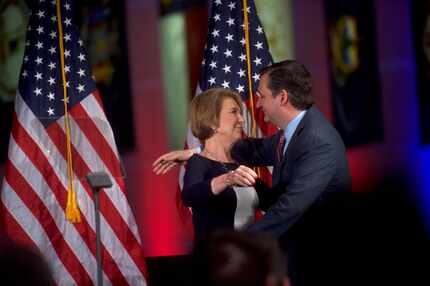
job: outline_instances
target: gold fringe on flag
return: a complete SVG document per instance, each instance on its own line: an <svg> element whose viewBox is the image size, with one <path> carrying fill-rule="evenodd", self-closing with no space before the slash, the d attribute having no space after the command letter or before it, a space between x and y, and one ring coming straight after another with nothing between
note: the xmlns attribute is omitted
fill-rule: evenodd
<svg viewBox="0 0 430 286"><path fill-rule="evenodd" d="M61 6L61 1L57 0L56 6L57 10L57 20L59 36L60 60L61 66L61 70L63 89L64 113L64 118L66 133L67 159L67 177L68 181L67 188L68 192L66 208L66 219L73 223L77 223L81 222L80 212L78 206L76 194L73 182L74 178L73 173L72 154L71 147L70 122L68 110L68 101L66 81L66 76L64 66L64 57L63 34L62 29Z"/></svg>

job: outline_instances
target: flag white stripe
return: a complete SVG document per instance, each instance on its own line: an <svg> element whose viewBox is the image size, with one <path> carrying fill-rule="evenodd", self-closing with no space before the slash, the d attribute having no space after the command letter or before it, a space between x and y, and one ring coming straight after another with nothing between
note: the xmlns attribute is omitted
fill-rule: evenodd
<svg viewBox="0 0 430 286"><path fill-rule="evenodd" d="M91 94L80 102L83 108L86 112L91 118L93 122L97 127L100 132L108 143L111 149L119 162L120 162L120 158L118 157L118 153L114 138L113 132L108 123L106 116L98 102L93 94Z"/></svg>
<svg viewBox="0 0 430 286"><path fill-rule="evenodd" d="M66 269L58 256L42 226L32 213L17 195L5 179L3 182L2 195L2 203L9 213L13 216L15 220L27 234L37 246L46 259L50 262L50 266L55 280L60 285L75 285L77 284L70 274Z"/></svg>

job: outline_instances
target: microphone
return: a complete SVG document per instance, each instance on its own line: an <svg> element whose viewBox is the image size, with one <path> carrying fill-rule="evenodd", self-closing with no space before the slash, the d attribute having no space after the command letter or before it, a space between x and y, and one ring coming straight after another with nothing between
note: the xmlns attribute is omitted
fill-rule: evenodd
<svg viewBox="0 0 430 286"><path fill-rule="evenodd" d="M87 174L87 179L90 185L93 189L107 188L112 187L112 182L109 176L106 172L92 172Z"/></svg>

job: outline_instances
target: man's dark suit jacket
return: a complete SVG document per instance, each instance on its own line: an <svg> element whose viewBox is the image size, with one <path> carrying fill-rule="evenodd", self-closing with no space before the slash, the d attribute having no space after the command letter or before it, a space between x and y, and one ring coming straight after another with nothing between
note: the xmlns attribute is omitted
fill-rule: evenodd
<svg viewBox="0 0 430 286"><path fill-rule="evenodd" d="M330 235L336 236L342 231L332 222L342 214L338 212L341 195L350 189L351 182L344 144L338 133L316 107L310 107L302 119L293 135L281 161L277 157L276 151L280 137L284 135L282 130L270 137L262 139L246 139L238 141L233 147L232 156L238 163L254 166L273 166L272 181L272 187L262 191L272 193L271 199L265 200L260 200L260 207L266 211L265 215L247 230L254 232L267 232L278 238L287 255L290 275L307 275L296 271L304 272L303 264L309 266L308 261L304 264L299 261L312 259L316 263L324 263L324 256L330 254L325 251L333 241ZM310 284L299 278L297 285ZM319 266L315 265L312 269Z"/></svg>

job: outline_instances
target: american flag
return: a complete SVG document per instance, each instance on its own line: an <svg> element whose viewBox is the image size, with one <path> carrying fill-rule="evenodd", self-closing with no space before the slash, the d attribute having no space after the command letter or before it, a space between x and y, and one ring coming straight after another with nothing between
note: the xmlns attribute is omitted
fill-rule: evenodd
<svg viewBox="0 0 430 286"><path fill-rule="evenodd" d="M201 74L196 94L211 88L220 87L233 90L241 95L243 102L245 123L244 132L247 136L260 137L273 134L276 130L274 126L265 122L263 112L255 108L256 100L255 94L260 77L260 70L270 64L272 60L264 30L258 17L253 0L248 0L246 9L248 28L248 37L245 29L246 25L244 14L244 0L215 0L212 5L206 44L201 69ZM194 148L200 145L199 141L192 135L190 128L188 130L186 148ZM261 169L261 176L270 183L270 174L267 169ZM185 170L181 167L179 184L182 189L182 180ZM184 217L188 215L181 206L181 212ZM254 133L252 127L255 121L256 128Z"/></svg>
<svg viewBox="0 0 430 286"><path fill-rule="evenodd" d="M74 23L75 5L72 0L39 0L33 7L29 22L24 57L16 99L13 125L10 139L6 172L1 191L1 212L3 231L12 239L38 248L50 264L57 285L96 285L96 257L95 217L92 191L86 180L88 172L103 171L109 174L113 182L113 187L105 189L100 193L100 210L103 274L104 285L147 285L144 276L146 269L138 230L127 200L125 186L120 166L120 161L111 128L105 116L100 98L91 75L84 44ZM73 183L81 216L81 223L72 223L66 219L65 211L68 192L68 164L64 100L68 107L73 175ZM66 79L67 99L63 92L63 72ZM59 59L64 56L64 65Z"/></svg>

